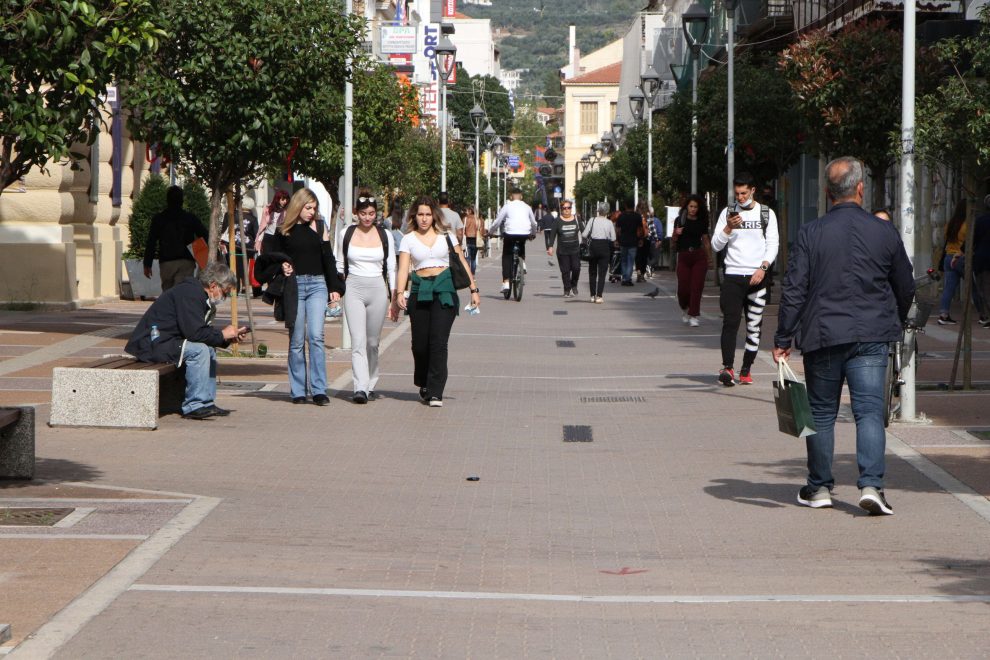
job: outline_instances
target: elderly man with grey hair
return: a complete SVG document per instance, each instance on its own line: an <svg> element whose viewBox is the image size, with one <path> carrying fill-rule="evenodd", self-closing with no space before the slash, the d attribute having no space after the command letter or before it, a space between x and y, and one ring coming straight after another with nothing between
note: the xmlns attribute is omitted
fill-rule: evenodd
<svg viewBox="0 0 990 660"><path fill-rule="evenodd" d="M802 350L809 401L817 433L806 437L808 479L796 498L799 504L814 508L832 507L834 428L844 381L848 384L856 430L859 506L873 515L889 515L893 513L884 493L885 456L884 399L889 342L899 340L915 291L912 267L896 227L863 209L864 174L861 161L845 156L826 165L827 193L834 206L823 217L802 226L788 263L781 301L773 355L775 361L787 360L793 343Z"/></svg>
<svg viewBox="0 0 990 660"><path fill-rule="evenodd" d="M181 411L184 418L201 420L216 416L227 416L229 411L215 406L216 386L216 346L226 347L233 339L241 340L249 330L245 327L239 328L229 325L221 330L211 326L217 305L225 299L236 285L236 277L225 265L216 262L210 264L195 277L188 277L162 294L147 310L136 326L125 348L127 352L142 362L159 363L172 363L185 368L186 389Z"/></svg>

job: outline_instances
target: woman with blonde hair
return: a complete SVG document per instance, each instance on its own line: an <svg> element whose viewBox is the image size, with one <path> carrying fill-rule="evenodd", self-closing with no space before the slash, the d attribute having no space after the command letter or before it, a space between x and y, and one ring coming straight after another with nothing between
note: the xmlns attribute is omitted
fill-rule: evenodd
<svg viewBox="0 0 990 660"><path fill-rule="evenodd" d="M449 335L460 304L450 270L450 251L454 252L470 277L471 307L480 307L480 293L460 246L451 240L440 209L434 200L427 196L420 196L410 207L406 233L398 248L399 259L396 290L400 293L393 298L391 313L393 319L397 318L399 309L406 310L410 318L414 364L414 384L418 386L421 400L432 407L441 407L448 373L447 364ZM410 279L411 285L408 300L403 294Z"/></svg>
<svg viewBox="0 0 990 660"><path fill-rule="evenodd" d="M326 366L324 339L324 312L328 299L335 301L340 299L345 287L338 276L335 260L329 243L325 223L318 219L318 200L312 191L303 187L293 195L286 209L284 222L275 235L274 245L277 252L284 254L287 259L282 262L282 272L286 278L294 281L296 292L296 314L292 320L288 362L289 377L292 401L297 404L305 403L307 394L307 361L306 346L308 342L308 381L313 403L323 406L328 405Z"/></svg>

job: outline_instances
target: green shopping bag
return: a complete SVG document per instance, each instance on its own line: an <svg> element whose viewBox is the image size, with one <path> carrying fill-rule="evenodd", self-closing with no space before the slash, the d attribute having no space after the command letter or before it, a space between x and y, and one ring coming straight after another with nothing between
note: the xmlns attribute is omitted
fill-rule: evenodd
<svg viewBox="0 0 990 660"><path fill-rule="evenodd" d="M776 410L780 432L796 437L802 438L816 433L806 386L797 377L783 358L778 363L778 380L773 383Z"/></svg>

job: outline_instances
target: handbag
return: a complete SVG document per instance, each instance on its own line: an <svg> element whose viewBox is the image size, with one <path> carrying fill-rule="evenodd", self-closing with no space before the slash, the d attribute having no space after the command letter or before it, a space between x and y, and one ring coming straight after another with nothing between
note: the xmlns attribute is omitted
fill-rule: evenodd
<svg viewBox="0 0 990 660"><path fill-rule="evenodd" d="M582 231L582 235L581 238L583 239L579 246L579 260L587 262L591 260L590 245L590 235L594 225L594 217L591 222L592 224L592 228L589 232L589 238L585 238Z"/></svg>
<svg viewBox="0 0 990 660"><path fill-rule="evenodd" d="M773 383L774 395L779 431L798 438L802 438L815 434L816 430L812 416L806 385L798 380L796 376L785 360L781 359L778 363L778 380Z"/></svg>
<svg viewBox="0 0 990 660"><path fill-rule="evenodd" d="M455 289L459 290L469 288L471 284L471 278L454 247L451 241L449 234L444 234L449 248L449 267L454 285Z"/></svg>

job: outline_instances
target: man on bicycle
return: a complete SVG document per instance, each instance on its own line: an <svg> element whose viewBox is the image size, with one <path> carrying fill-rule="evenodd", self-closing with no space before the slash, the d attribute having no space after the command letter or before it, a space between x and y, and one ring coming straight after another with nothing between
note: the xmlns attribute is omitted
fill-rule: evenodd
<svg viewBox="0 0 990 660"><path fill-rule="evenodd" d="M885 470L884 391L889 342L899 340L915 291L912 267L896 227L862 209L864 183L863 164L853 157L842 157L830 162L826 168L827 192L834 205L828 214L802 227L789 260L781 301L773 355L777 362L789 356L793 339L802 351L809 401L817 432L806 439L808 472L807 483L796 497L800 505L816 508L832 507L834 427L844 380L848 383L856 429L859 506L874 515L893 514L882 489Z"/></svg>
<svg viewBox="0 0 990 660"><path fill-rule="evenodd" d="M503 237L502 260L502 292L510 290L510 281L512 274L513 248L518 245L520 261L525 260L525 241L535 238L538 228L534 214L530 206L522 201L522 191L518 189L513 189L510 194L511 199L500 210L491 228L490 233L499 233Z"/></svg>

